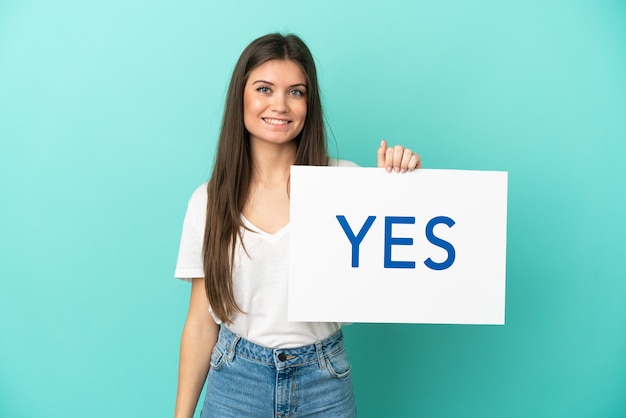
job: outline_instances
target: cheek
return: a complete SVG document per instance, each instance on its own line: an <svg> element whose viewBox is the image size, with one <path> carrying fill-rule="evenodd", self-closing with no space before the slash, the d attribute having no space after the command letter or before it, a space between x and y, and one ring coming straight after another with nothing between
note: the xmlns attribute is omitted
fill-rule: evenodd
<svg viewBox="0 0 626 418"><path fill-rule="evenodd" d="M243 109L244 115L250 113L252 110L254 106L253 99L244 94L243 101Z"/></svg>
<svg viewBox="0 0 626 418"><path fill-rule="evenodd" d="M302 101L304 102L298 104L296 111L302 121L303 121L306 119L307 113L307 105L306 101Z"/></svg>
<svg viewBox="0 0 626 418"><path fill-rule="evenodd" d="M258 104L255 100L248 97L247 98L244 94L243 107L244 124L248 129L248 125L254 122L256 113L257 113Z"/></svg>

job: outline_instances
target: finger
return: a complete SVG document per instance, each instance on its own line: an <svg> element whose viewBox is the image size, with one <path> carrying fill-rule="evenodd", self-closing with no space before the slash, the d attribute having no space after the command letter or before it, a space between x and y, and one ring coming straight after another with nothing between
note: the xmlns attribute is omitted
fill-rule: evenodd
<svg viewBox="0 0 626 418"><path fill-rule="evenodd" d="M387 172L389 173L393 170L393 166L394 148L387 148L385 154L385 164L384 166Z"/></svg>
<svg viewBox="0 0 626 418"><path fill-rule="evenodd" d="M377 151L377 167L381 168L385 167L385 156L387 149L387 144L384 138L381 142L379 147Z"/></svg>
<svg viewBox="0 0 626 418"><path fill-rule="evenodd" d="M402 158L400 166L400 171L403 173L409 170L409 166L413 153L410 149L406 148L405 147L403 154L402 153Z"/></svg>
<svg viewBox="0 0 626 418"><path fill-rule="evenodd" d="M411 159L410 166L413 166L413 169L418 169L422 167L422 162L420 154L414 153Z"/></svg>
<svg viewBox="0 0 626 418"><path fill-rule="evenodd" d="M393 149L393 168L396 172L400 172L403 153L404 153L404 147L400 145L396 145Z"/></svg>

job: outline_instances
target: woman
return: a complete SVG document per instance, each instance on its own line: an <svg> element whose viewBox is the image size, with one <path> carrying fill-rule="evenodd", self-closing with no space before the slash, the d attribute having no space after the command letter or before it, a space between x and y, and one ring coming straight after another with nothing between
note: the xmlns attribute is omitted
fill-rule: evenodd
<svg viewBox="0 0 626 418"><path fill-rule="evenodd" d="M210 181L196 190L190 200L183 227L176 277L192 281L190 306L181 341L176 417L191 417L206 378L207 388L202 417L286 417L315 416L352 417L356 415L349 365L344 348L340 324L287 322L287 291L289 216L289 174L291 165L354 166L349 162L330 159L328 155L315 65L309 49L297 36L270 34L254 40L243 52L236 65L230 83L214 168ZM384 140L378 150L378 166L391 171L410 171L422 165L419 156L400 146L390 148Z"/></svg>

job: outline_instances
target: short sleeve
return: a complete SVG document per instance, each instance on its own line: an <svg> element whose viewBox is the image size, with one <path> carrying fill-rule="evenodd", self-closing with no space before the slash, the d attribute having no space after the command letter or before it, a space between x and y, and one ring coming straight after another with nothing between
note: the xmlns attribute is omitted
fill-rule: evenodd
<svg viewBox="0 0 626 418"><path fill-rule="evenodd" d="M187 209L183 224L178 256L174 277L189 281L193 278L200 278L204 277L202 257L202 251L206 221L207 191L207 184L205 183L196 189L189 200Z"/></svg>
<svg viewBox="0 0 626 418"><path fill-rule="evenodd" d="M330 158L329 161L329 166L334 167L359 167L356 163L352 162L353 161Z"/></svg>

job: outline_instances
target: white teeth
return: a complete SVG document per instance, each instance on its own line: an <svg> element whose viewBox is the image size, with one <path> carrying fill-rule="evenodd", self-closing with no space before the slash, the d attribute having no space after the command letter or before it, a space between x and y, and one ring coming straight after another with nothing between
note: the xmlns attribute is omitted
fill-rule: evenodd
<svg viewBox="0 0 626 418"><path fill-rule="evenodd" d="M284 125L288 123L288 121L286 120L272 119L268 118L264 118L264 121L270 124L275 125Z"/></svg>

